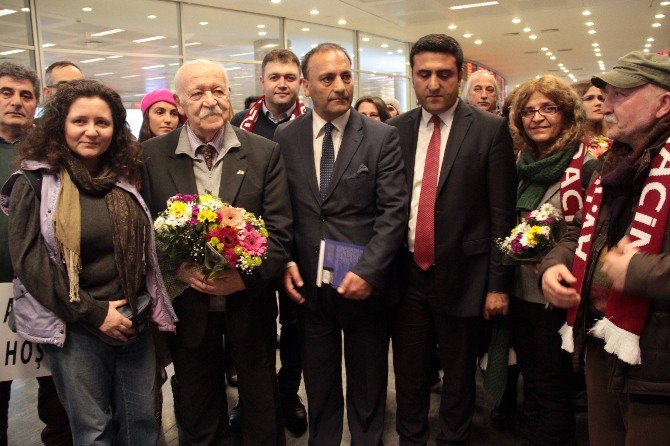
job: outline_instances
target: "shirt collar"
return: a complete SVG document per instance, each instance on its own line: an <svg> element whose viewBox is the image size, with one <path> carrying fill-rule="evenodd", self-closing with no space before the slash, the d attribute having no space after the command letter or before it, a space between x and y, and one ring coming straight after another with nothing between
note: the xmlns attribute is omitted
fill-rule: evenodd
<svg viewBox="0 0 670 446"><path fill-rule="evenodd" d="M297 105L297 99L292 106L292 107L277 117L274 116L270 110L266 107L266 103L263 100L262 106L262 110L265 116L273 122L276 123L288 119L291 115L295 109Z"/></svg>
<svg viewBox="0 0 670 446"><path fill-rule="evenodd" d="M4 144L15 145L19 143L24 139L23 137L19 138L14 141L10 141L1 136L0 137L0 144Z"/></svg>
<svg viewBox="0 0 670 446"><path fill-rule="evenodd" d="M236 147L240 147L241 145L233 128L228 120L221 129L216 133L211 141L205 142L195 135L187 122L184 126L189 142L188 147L179 146L175 152L177 154L182 153L188 155L192 158L197 158L196 151L199 147L208 143L212 145L218 153L224 155L228 152L230 148Z"/></svg>
<svg viewBox="0 0 670 446"><path fill-rule="evenodd" d="M197 148L203 145L209 144L213 146L218 153L221 149L224 137L225 129L225 125L218 131L216 133L210 141L204 141L195 134L190 126L190 123L187 122L185 126L192 151L194 154Z"/></svg>
<svg viewBox="0 0 670 446"><path fill-rule="evenodd" d="M438 115L441 121L446 124L452 122L455 110L459 102L461 100L457 98L456 102L449 109L442 113ZM433 115L422 107L422 123L424 127L428 125Z"/></svg>
<svg viewBox="0 0 670 446"><path fill-rule="evenodd" d="M340 134L343 134L347 123L351 113L351 107L342 115L330 121ZM313 114L313 138L317 138L323 130L323 128L328 121L325 120L314 111Z"/></svg>

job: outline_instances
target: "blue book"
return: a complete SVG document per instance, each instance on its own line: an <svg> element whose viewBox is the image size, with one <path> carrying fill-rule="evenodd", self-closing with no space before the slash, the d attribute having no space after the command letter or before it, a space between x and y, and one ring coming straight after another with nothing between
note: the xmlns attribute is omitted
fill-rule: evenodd
<svg viewBox="0 0 670 446"><path fill-rule="evenodd" d="M364 250L364 247L356 244L335 241L326 239L321 241L316 283L319 287L322 283L329 284L335 288L339 286L348 272L352 270L358 262Z"/></svg>

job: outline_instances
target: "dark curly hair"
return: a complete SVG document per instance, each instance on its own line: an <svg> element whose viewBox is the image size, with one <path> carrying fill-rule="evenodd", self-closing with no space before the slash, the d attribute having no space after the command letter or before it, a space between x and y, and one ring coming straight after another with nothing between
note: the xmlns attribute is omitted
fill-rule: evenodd
<svg viewBox="0 0 670 446"><path fill-rule="evenodd" d="M140 169L142 161L140 145L133 138L126 121L126 111L118 93L98 81L82 79L70 82L59 87L55 96L45 104L43 113L36 126L20 144L18 148L18 162L25 160L36 160L45 162L51 166L51 172L55 173L65 166L65 157L69 155L69 149L65 140L65 121L72 105L78 98L99 98L105 101L111 110L113 122L113 131L112 140L109 147L101 157L101 163L109 165L115 173L136 185L140 184Z"/></svg>
<svg viewBox="0 0 670 446"><path fill-rule="evenodd" d="M354 109L358 110L359 105L365 102L373 104L377 110L382 123L391 118L390 114L386 107L386 103L380 98L376 96L362 96L355 102Z"/></svg>

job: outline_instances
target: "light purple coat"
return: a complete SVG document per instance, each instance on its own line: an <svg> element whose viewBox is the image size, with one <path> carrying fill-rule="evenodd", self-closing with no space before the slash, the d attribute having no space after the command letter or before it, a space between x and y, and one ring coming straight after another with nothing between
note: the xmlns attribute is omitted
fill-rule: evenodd
<svg viewBox="0 0 670 446"><path fill-rule="evenodd" d="M14 290L13 312L16 332L26 339L38 343L47 343L63 347L66 335L66 323L54 313L40 304L33 296L29 294L19 279L15 278L13 282ZM150 254L145 282L146 287L152 299L151 319L158 327L160 331L174 331L177 319L163 282L157 259L154 234L152 225L150 241ZM44 172L42 179L40 207L40 229L50 257L54 264L65 273L62 260L58 254L52 216L55 212L57 200L61 189L60 176ZM18 177L23 173L19 170L10 177L0 191L0 207L5 214L9 215L9 201L12 189ZM144 201L136 189L123 178L115 184L133 195L140 204L151 224L151 215ZM49 166L41 162L33 161L24 161L20 167L24 170L34 170L47 169Z"/></svg>

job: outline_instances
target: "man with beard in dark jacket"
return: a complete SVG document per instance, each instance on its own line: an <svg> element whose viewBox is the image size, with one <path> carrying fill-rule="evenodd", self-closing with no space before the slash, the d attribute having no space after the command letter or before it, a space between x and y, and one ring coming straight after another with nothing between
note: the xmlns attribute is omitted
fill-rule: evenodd
<svg viewBox="0 0 670 446"><path fill-rule="evenodd" d="M540 266L544 296L555 306L568 309L567 323L561 330L564 350L573 351L575 364L585 355L590 444L594 446L615 444L656 445L670 437L670 230L667 224L670 211L670 69L670 57L636 51L622 57L612 71L592 78L592 83L603 90L606 98L602 108L607 124L607 136L616 141L604 161L602 176L596 176L588 190L583 211L577 216L560 242L544 259Z"/></svg>

